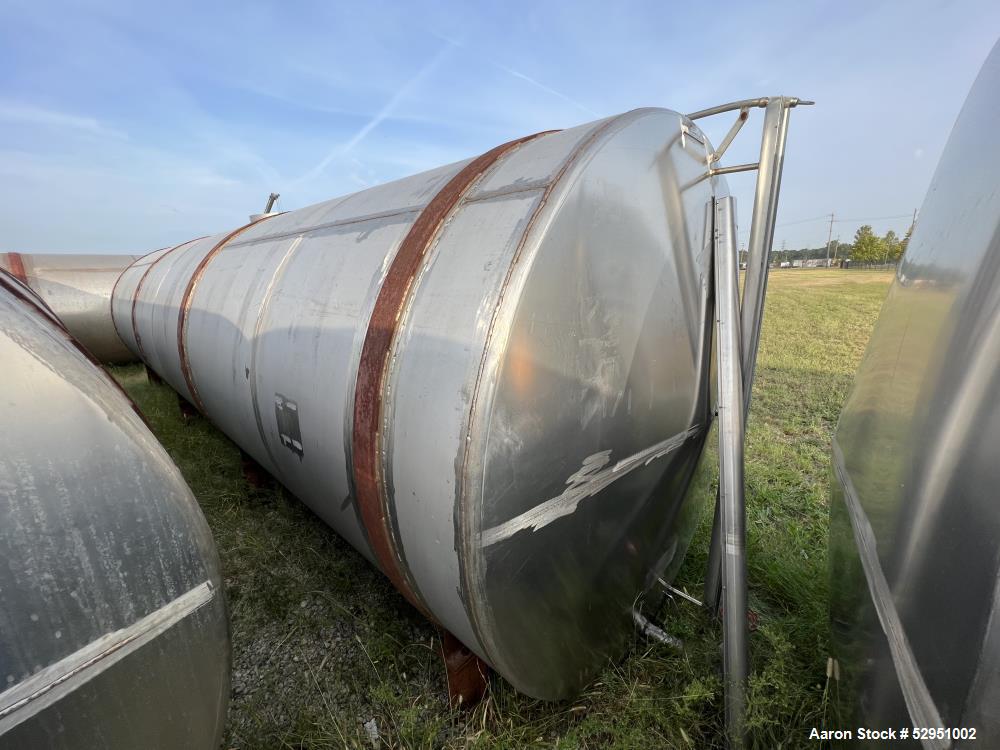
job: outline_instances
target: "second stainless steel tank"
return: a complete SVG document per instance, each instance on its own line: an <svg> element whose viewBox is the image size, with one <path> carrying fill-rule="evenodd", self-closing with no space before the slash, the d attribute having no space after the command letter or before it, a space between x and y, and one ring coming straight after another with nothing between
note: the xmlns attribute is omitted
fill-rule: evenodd
<svg viewBox="0 0 1000 750"><path fill-rule="evenodd" d="M549 700L571 695L625 647L635 599L655 575L683 556L697 515L683 500L709 424L711 200L727 192L724 179L708 176L708 142L695 125L674 111L646 109L505 144L479 157L150 254L124 272L113 296L114 321L128 347L380 568L412 603L457 636L523 692Z"/></svg>
<svg viewBox="0 0 1000 750"><path fill-rule="evenodd" d="M56 318L31 291L0 270L0 391L3 395L3 428L0 432L0 749L76 750L80 748L170 750L215 750L221 741L229 695L229 638L218 557L204 517L178 470L114 381L84 354Z"/></svg>

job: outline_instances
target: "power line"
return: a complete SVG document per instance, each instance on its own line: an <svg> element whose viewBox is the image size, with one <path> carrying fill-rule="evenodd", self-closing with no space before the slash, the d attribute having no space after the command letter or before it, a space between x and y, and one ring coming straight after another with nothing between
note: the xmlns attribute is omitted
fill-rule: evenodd
<svg viewBox="0 0 1000 750"><path fill-rule="evenodd" d="M899 214L888 216L840 218L833 219L833 223L854 223L870 221L877 221L892 220L904 218L909 218L911 214ZM775 228L785 227L807 223L823 221L827 222L831 221L831 214L825 214L825 215L779 223L775 225ZM739 235L746 235L750 230L746 228L740 228L738 231Z"/></svg>
<svg viewBox="0 0 1000 750"><path fill-rule="evenodd" d="M847 223L865 221L873 221L897 219L910 217L910 214L897 214L899 215L868 217L863 217L843 218L835 219L835 223ZM829 221L830 214L825 214L820 216L779 223L774 226L781 227L813 222L824 221Z"/></svg>
<svg viewBox="0 0 1000 750"><path fill-rule="evenodd" d="M815 217L786 222L781 223L776 225L776 227L787 226L817 221L821 220L825 220L829 215L823 215L821 216Z"/></svg>
<svg viewBox="0 0 1000 750"><path fill-rule="evenodd" d="M907 213L908 214L902 214L890 216L870 217L836 219L837 222L849 222L872 221L889 220L903 218L909 218L911 214Z"/></svg>

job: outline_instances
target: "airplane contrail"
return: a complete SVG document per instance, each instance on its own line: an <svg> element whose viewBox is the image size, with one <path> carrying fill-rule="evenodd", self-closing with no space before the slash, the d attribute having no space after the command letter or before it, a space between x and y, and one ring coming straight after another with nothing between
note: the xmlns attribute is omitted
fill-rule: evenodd
<svg viewBox="0 0 1000 750"><path fill-rule="evenodd" d="M493 60L486 59L486 62L500 70L514 77L524 81L570 104L595 117L600 117L601 115L569 96L544 84L529 76ZM464 42L446 36L435 30L427 29L430 34L456 47L468 48Z"/></svg>
<svg viewBox="0 0 1000 750"><path fill-rule="evenodd" d="M324 158L308 171L291 182L289 186L295 186L319 176L335 160L349 153L363 141L371 132L392 115L402 101L432 72L436 69L455 45L446 39L446 44L413 76L402 85L376 114L347 141L334 147Z"/></svg>
<svg viewBox="0 0 1000 750"><path fill-rule="evenodd" d="M549 87L534 79L520 72L493 61L492 64L512 76L522 80L544 91L565 101L591 115L595 117L600 117L600 115L586 106L565 94Z"/></svg>

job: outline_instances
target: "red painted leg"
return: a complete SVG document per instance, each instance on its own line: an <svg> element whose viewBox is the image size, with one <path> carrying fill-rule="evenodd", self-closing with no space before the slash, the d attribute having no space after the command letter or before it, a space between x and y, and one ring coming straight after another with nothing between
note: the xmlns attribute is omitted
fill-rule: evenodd
<svg viewBox="0 0 1000 750"><path fill-rule="evenodd" d="M240 451L242 472L246 480L252 487L257 488L265 487L270 484L270 475L260 464L247 453L241 449Z"/></svg>
<svg viewBox="0 0 1000 750"><path fill-rule="evenodd" d="M188 401L178 394L178 403L182 418L186 423L198 415L197 409L192 405Z"/></svg>
<svg viewBox="0 0 1000 750"><path fill-rule="evenodd" d="M468 708L477 705L484 697L488 684L489 666L448 631L442 629L442 654L445 664L450 702L453 708Z"/></svg>

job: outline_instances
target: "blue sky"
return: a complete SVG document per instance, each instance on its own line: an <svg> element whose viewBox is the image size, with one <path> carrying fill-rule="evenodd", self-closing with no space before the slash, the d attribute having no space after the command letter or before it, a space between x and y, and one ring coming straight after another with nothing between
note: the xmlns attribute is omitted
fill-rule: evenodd
<svg viewBox="0 0 1000 750"><path fill-rule="evenodd" d="M480 153L515 136L572 125L646 105L689 111L735 99L779 93L815 99L818 105L793 111L775 248L825 244L830 211L846 219L908 215L921 203L938 157L976 72L1000 33L1000 2L816 2L707 4L670 2L345 3L323 2L6 2L0 29L0 250L141 252L240 225L274 191L282 193L280 208L296 208ZM745 233L752 200L752 175L731 177ZM758 143L748 128L727 155L727 162L753 161ZM908 218L871 221L877 231L906 229ZM834 235L850 240L860 221L835 223ZM717 143L731 122L723 118L707 128Z"/></svg>

